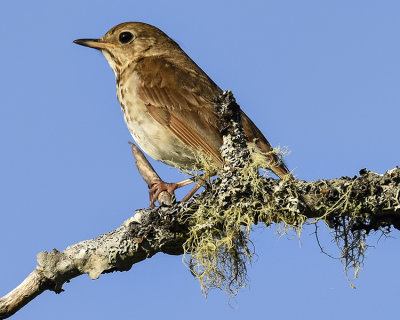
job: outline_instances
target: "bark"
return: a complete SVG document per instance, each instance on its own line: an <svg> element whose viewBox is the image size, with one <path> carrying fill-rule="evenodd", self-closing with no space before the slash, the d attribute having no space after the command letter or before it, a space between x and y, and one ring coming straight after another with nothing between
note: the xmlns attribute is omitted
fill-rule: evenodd
<svg viewBox="0 0 400 320"><path fill-rule="evenodd" d="M102 274L117 271L127 271L135 264L160 252L173 255L183 254L183 245L188 238L191 224L190 217L200 206L217 195L231 202L248 198L251 191L253 197L273 204L273 211L254 209L250 203L247 213L255 224L262 222L268 224L275 222L290 221L295 224L298 216L313 220L322 218L332 228L338 228L343 217L351 220L351 231L362 230L366 233L372 230L389 230L393 227L400 230L400 169L396 167L382 175L362 169L359 175L352 178L345 177L329 180L318 180L313 182L285 180L277 180L270 178L262 179L256 193L240 183L240 163L244 162L247 156L239 153L238 148L244 151L240 127L231 125L237 117L228 114L224 128L228 138L224 140L222 152L226 165L221 176L190 202L162 205L153 209L137 209L135 215L126 221L117 229L93 239L84 241L70 246L63 251L40 252L37 257L38 264L35 270L16 288L0 300L0 319L6 319L47 289L60 294L63 284L78 276L87 273L92 279L96 279ZM135 146L133 150L141 173L148 183L158 177ZM238 106L228 91L218 103L237 115Z"/></svg>

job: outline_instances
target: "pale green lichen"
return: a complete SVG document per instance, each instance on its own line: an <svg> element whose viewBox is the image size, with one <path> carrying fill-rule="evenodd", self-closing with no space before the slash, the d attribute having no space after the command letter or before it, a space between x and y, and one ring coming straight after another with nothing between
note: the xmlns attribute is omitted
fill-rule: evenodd
<svg viewBox="0 0 400 320"><path fill-rule="evenodd" d="M239 289L247 286L247 264L251 262L254 251L250 238L251 227L259 222L263 222L267 225L274 223L280 223L284 232L290 229L295 229L299 234L305 221L304 216L290 212L290 207L283 210L278 200L273 197L270 192L265 192L265 176L260 174L259 168L266 168L265 156L260 157L254 150L248 150L249 156L240 163L225 169L215 183L209 186L208 198L202 197L197 210L190 217L191 221L188 240L184 243L185 262L189 267L194 276L200 281L201 287L206 295L211 288L219 288L231 295L236 295ZM283 181L282 184L292 185L289 181Z"/></svg>
<svg viewBox="0 0 400 320"><path fill-rule="evenodd" d="M221 177L208 186L207 192L208 198L201 197L196 210L190 217L190 227L188 240L184 243L185 261L193 274L200 282L203 291L206 295L211 288L220 288L232 296L248 284L247 271L247 265L251 263L254 252L254 248L250 238L252 226L260 222L268 226L273 224L278 226L278 231L280 235L293 231L300 237L304 225L315 224L322 221L331 228L335 242L338 246L345 273L353 287L352 278L356 278L362 266L366 249L367 231L360 229L354 230L353 226L360 222L368 219L360 208L360 202L353 199L357 198L353 181L348 181L345 186L338 186L336 191L340 194L335 196L338 200L333 203L318 202L319 207L314 209L326 213L320 218L307 221L307 217L301 214L299 210L299 199L295 181L288 179L281 180L274 190L267 190L265 173L261 175L259 169L266 166L264 161L265 157L260 157L253 150L249 150L252 161L242 162L241 166L231 167L231 177L228 169L220 173ZM350 269L355 273L353 277L348 276ZM325 187L321 184L321 192Z"/></svg>
<svg viewBox="0 0 400 320"><path fill-rule="evenodd" d="M321 201L317 210L322 210L326 213L320 217L313 220L308 224L317 224L320 220L332 229L331 233L336 244L339 250L339 258L343 265L345 274L352 288L355 288L353 282L358 276L359 272L362 268L366 250L368 246L366 242L368 234L365 230L354 227L360 223L367 222L369 218L363 210L365 204L357 200L358 196L358 192L355 184L358 180L354 179L349 181L344 185L337 186L335 189L337 201L335 203L328 205ZM353 272L353 276L348 276L351 269ZM320 245L322 252L326 253L324 249ZM323 184L321 190L325 189ZM316 233L318 238L318 231Z"/></svg>

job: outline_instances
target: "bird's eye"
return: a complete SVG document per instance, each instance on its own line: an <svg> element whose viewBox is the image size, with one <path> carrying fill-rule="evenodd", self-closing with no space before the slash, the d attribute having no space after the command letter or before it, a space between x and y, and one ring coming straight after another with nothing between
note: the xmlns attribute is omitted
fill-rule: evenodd
<svg viewBox="0 0 400 320"><path fill-rule="evenodd" d="M119 41L124 44L125 44L131 41L133 38L134 37L132 33L130 32L122 32L119 36Z"/></svg>

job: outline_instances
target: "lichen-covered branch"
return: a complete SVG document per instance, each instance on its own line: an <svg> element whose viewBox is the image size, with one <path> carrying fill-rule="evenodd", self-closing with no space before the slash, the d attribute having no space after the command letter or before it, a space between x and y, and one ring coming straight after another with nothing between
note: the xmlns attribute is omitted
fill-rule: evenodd
<svg viewBox="0 0 400 320"><path fill-rule="evenodd" d="M45 290L51 290L57 293L61 293L63 284L78 276L86 273L93 279L97 279L101 274L116 271L127 271L134 264L152 256L159 252L175 255L182 254L182 245L186 238L185 234L187 227L183 221L173 214L173 210L166 208L158 208L153 210L137 210L134 216L123 223L118 229L109 232L94 239L84 241L70 246L61 252L54 249L53 252L40 252L37 257L38 265L34 271L29 275L23 283L7 295L0 299L0 319L7 318Z"/></svg>
<svg viewBox="0 0 400 320"><path fill-rule="evenodd" d="M323 220L334 231L343 247L343 259L357 267L357 254L364 254L357 245L372 229L387 232L392 228L400 229L400 169L396 167L382 175L363 169L358 176L310 182L295 180L278 180L260 175L259 170L262 164L253 151L247 149L238 114L239 108L230 92L225 92L217 102L221 120L225 122L224 142L221 152L225 164L217 179L207 185L202 193L188 202L161 206L154 209L140 209L117 229L101 236L72 245L63 251L44 252L38 253L38 266L18 287L0 299L0 320L9 317L45 290L51 290L57 293L61 292L63 284L78 276L86 273L94 280L102 274L117 271L127 271L135 264L160 252L173 255L187 254L189 268L200 281L205 292L211 287L218 287L235 294L238 289L246 284L246 263L251 259L252 251L248 247L250 231L253 225L263 223L268 226L278 222L289 228L299 230L305 224ZM153 170L148 167L143 170Z"/></svg>

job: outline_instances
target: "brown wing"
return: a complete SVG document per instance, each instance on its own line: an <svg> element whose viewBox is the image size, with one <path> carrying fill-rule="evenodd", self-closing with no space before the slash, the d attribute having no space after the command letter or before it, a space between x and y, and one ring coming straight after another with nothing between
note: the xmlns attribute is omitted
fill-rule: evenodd
<svg viewBox="0 0 400 320"><path fill-rule="evenodd" d="M178 65L173 63L162 57L148 57L138 62L135 70L138 74L139 83L138 88L138 95L145 103L149 112L154 119L166 127L179 139L189 147L196 150L200 148L218 164L222 166L222 159L219 151L222 141L217 125L217 118L214 111L213 99L221 93L221 89L196 65L186 59Z"/></svg>
<svg viewBox="0 0 400 320"><path fill-rule="evenodd" d="M222 144L222 139L217 126L217 117L214 110L213 100L223 92L188 56L181 56L180 60L174 59L180 64L176 64L161 57L153 57L145 58L138 62L135 70L138 74L140 81L138 89L139 96L146 104L148 110L155 120L171 130L174 135L188 146L196 150L200 148L214 160L218 165L223 166L219 148ZM266 153L266 160L270 165L269 169L281 178L288 174L288 170L276 155L269 153L272 149L270 144L261 132L249 118L242 111L242 121L244 130L250 142L256 139L256 144L262 152Z"/></svg>

